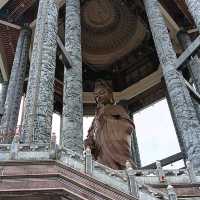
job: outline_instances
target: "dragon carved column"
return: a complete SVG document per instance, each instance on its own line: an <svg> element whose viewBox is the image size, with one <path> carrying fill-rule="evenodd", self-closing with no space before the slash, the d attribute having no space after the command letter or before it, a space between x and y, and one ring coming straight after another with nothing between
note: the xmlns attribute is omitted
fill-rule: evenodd
<svg viewBox="0 0 200 200"><path fill-rule="evenodd" d="M177 125L183 140L184 146L186 150L187 158L193 165L196 168L200 167L200 124L190 96L189 92L186 87L182 76L175 68L176 63L177 59L175 51L173 49L169 34L162 15L159 8L159 4L157 0L143 0L144 2L151 29L159 59L162 66L163 71L163 75L165 80L168 92L171 103L174 110L174 114L176 118Z"/></svg>

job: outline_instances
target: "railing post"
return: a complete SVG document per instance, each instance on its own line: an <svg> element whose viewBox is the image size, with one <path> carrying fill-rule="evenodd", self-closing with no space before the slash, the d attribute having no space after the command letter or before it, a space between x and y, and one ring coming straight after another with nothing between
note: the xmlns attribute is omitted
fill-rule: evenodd
<svg viewBox="0 0 200 200"><path fill-rule="evenodd" d="M166 181L165 173L164 172L162 168L161 163L160 161L156 161L156 166L157 174L159 178L159 180L161 183Z"/></svg>
<svg viewBox="0 0 200 200"><path fill-rule="evenodd" d="M177 200L177 196L173 186L169 185L168 184L167 191L169 199L170 200Z"/></svg>
<svg viewBox="0 0 200 200"><path fill-rule="evenodd" d="M90 174L88 175L92 175L93 168L93 164L91 151L89 147L87 147L85 151L85 173Z"/></svg>
<svg viewBox="0 0 200 200"><path fill-rule="evenodd" d="M12 160L16 160L18 156L18 149L19 151L18 146L19 148L20 135L18 134L16 134L13 139L10 150L10 159Z"/></svg>
<svg viewBox="0 0 200 200"><path fill-rule="evenodd" d="M186 164L188 173L191 183L196 183L197 181L194 169L192 163L189 161L187 161Z"/></svg>
<svg viewBox="0 0 200 200"><path fill-rule="evenodd" d="M139 196L138 186L135 178L134 171L130 162L131 161L126 161L126 170L128 178L129 186L130 194L131 194L136 197L138 198Z"/></svg>
<svg viewBox="0 0 200 200"><path fill-rule="evenodd" d="M51 159L56 159L57 157L57 152L56 137L56 133L53 132L51 136L50 144L49 157Z"/></svg>

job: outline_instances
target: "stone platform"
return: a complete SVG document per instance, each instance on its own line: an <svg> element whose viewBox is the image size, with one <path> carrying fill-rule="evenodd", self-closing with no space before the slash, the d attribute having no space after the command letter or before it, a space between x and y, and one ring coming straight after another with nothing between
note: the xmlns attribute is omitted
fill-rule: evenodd
<svg viewBox="0 0 200 200"><path fill-rule="evenodd" d="M26 199L30 200L67 199L102 199L145 200L170 199L167 187L172 184L177 195L178 199L183 199L192 200L200 197L200 178L198 171L192 176L189 169L165 170L158 166L157 169L137 170L130 169L117 171L113 170L94 161L92 161L90 152L86 152L83 156L72 151L58 146L54 143L48 144L31 145L15 143L10 144L0 144L0 200L9 200L18 198L21 200Z"/></svg>

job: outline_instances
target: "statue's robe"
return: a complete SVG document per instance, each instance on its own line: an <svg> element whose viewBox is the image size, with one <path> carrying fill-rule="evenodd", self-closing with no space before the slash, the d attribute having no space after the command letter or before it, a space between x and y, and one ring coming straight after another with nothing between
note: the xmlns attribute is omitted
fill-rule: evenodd
<svg viewBox="0 0 200 200"><path fill-rule="evenodd" d="M109 105L109 104L96 109L95 117L89 130L87 138L85 141L85 147L90 146L92 154L94 159L98 161L98 162L107 166L114 169L120 170L125 168L126 161L128 160L132 162L131 153L131 135L133 131L134 127L132 120L130 120L129 115L123 107L119 105Z"/></svg>

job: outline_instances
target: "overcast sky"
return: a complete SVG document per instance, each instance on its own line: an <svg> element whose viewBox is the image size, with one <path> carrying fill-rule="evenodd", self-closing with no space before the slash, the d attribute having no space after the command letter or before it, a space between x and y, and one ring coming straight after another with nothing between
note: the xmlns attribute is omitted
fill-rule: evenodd
<svg viewBox="0 0 200 200"><path fill-rule="evenodd" d="M180 152L180 149L177 138L173 123L171 117L169 109L167 103L165 99L147 108L136 114L135 113L134 119L136 128L136 132L138 140L141 157L142 165L145 165L154 162L157 160L162 159L169 156L174 154ZM178 162L172 167L181 167L183 162Z"/></svg>

